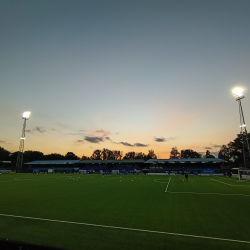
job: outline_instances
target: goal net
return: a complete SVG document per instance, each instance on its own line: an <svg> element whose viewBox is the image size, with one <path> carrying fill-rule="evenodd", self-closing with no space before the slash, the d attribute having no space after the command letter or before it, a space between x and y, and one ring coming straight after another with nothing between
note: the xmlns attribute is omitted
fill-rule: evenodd
<svg viewBox="0 0 250 250"><path fill-rule="evenodd" d="M233 175L233 177L239 178L239 180L250 180L250 169L234 168L231 170L237 170L238 173Z"/></svg>

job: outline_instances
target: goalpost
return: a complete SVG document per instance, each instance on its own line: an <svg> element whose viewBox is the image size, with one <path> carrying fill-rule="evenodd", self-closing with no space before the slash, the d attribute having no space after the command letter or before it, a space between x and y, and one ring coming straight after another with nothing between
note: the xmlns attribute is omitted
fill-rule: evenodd
<svg viewBox="0 0 250 250"><path fill-rule="evenodd" d="M241 169L239 170L240 176L239 178L245 180L250 180L250 169Z"/></svg>
<svg viewBox="0 0 250 250"><path fill-rule="evenodd" d="M250 169L234 168L231 169L233 170L237 170L238 172L237 176L236 174L235 176L239 178L239 181L243 179L246 180L250 180Z"/></svg>

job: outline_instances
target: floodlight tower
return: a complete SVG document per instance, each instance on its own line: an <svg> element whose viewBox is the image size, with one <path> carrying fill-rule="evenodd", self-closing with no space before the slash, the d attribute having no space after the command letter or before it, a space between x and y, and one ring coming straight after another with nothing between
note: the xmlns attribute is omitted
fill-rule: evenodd
<svg viewBox="0 0 250 250"><path fill-rule="evenodd" d="M250 150L248 138L248 135L245 122L242 106L241 101L244 97L243 93L243 89L239 88L234 88L233 93L235 98L239 105L240 124L241 131L241 135L243 150L244 167L250 167Z"/></svg>
<svg viewBox="0 0 250 250"><path fill-rule="evenodd" d="M24 119L23 127L21 136L20 141L19 150L16 163L16 172L20 172L21 167L22 169L23 158L24 142L25 138L25 134L26 120L28 120L29 116L30 116L30 112L28 111L27 111L23 113L22 118L23 119Z"/></svg>

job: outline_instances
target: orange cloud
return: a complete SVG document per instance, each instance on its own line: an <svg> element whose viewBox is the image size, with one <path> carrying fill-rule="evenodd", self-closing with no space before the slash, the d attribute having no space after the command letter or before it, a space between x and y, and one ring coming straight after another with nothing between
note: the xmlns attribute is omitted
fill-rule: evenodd
<svg viewBox="0 0 250 250"><path fill-rule="evenodd" d="M95 133L93 134L102 134L102 136L106 136L110 134L110 133L103 130L97 130L93 132Z"/></svg>

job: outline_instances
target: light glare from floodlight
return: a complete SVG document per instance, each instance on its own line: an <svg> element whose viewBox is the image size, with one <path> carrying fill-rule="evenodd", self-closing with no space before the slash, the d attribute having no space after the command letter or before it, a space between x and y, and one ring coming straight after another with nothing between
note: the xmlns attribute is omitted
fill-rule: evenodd
<svg viewBox="0 0 250 250"><path fill-rule="evenodd" d="M246 127L246 125L244 124L239 127Z"/></svg>
<svg viewBox="0 0 250 250"><path fill-rule="evenodd" d="M22 117L26 119L28 119L30 115L31 112L29 111L27 111L23 113Z"/></svg>
<svg viewBox="0 0 250 250"><path fill-rule="evenodd" d="M243 93L243 89L238 87L237 87L233 89L233 93L235 97L242 97L243 95L242 91Z"/></svg>
<svg viewBox="0 0 250 250"><path fill-rule="evenodd" d="M25 138L23 137L19 138L22 140L25 140Z"/></svg>

